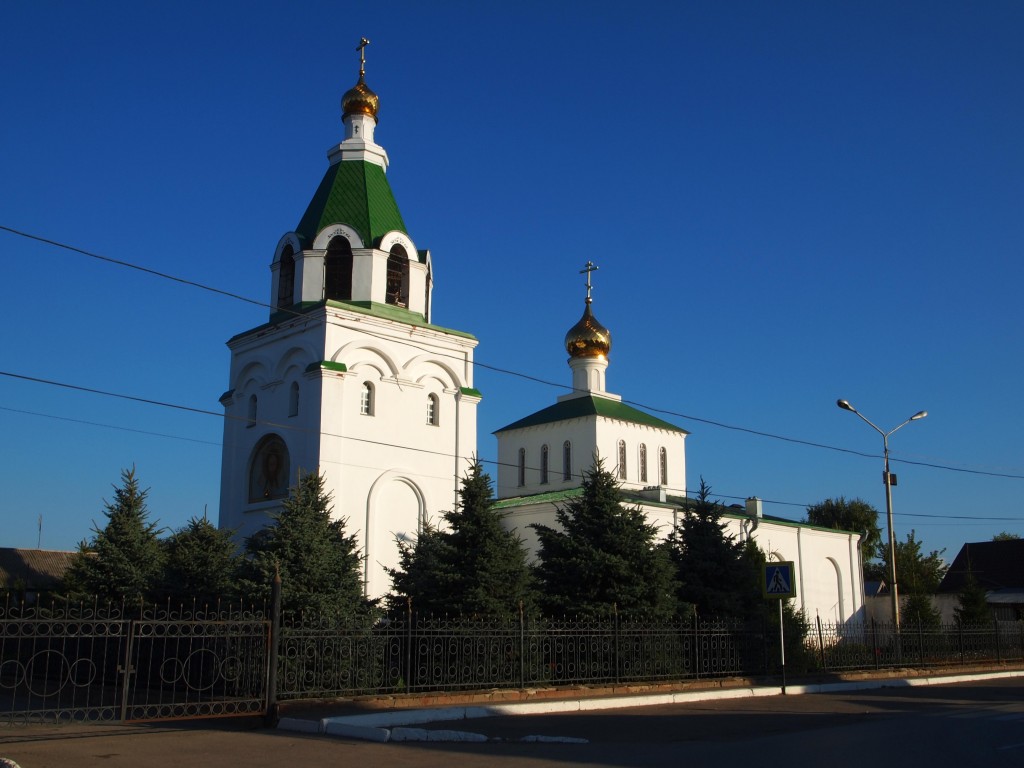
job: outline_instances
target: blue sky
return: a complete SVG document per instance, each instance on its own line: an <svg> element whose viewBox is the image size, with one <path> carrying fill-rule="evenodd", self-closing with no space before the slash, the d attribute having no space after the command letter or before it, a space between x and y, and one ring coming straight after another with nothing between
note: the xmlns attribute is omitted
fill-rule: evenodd
<svg viewBox="0 0 1024 768"><path fill-rule="evenodd" d="M1022 383L1024 136L1024 6L1019 3L631 3L507 3L33 3L2 4L0 167L0 225L262 301L269 300L269 264L279 236L295 227L326 166L325 150L341 138L339 99L356 80L358 37L370 37L366 80L382 99L377 138L391 156L389 178L413 240L434 253L434 322L478 335L477 362L565 386L571 382L561 338L582 312L584 262L595 261L594 314L614 333L608 389L688 430L688 484L704 479L725 503L760 495L767 513L800 519L804 505L839 495L860 497L884 510L880 436L834 402L844 397L885 430L924 408L931 414L891 438L897 535L915 529L928 549L956 549L1004 530L1024 534L1024 433L1018 405ZM0 546L35 547L41 513L43 548L70 548L89 533L123 468L135 465L160 525L173 528L218 509L222 394L228 383L228 338L266 320L261 308L0 231L4 284L0 426L5 443ZM497 458L492 431L552 402L564 389L480 367L479 452L486 462ZM209 414L86 393L17 377L33 377L180 406Z"/></svg>

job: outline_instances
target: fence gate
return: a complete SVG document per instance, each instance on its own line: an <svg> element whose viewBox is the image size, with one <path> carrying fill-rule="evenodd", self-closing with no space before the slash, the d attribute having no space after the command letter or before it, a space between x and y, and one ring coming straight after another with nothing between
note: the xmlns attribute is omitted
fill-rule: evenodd
<svg viewBox="0 0 1024 768"><path fill-rule="evenodd" d="M24 606L0 603L0 722L136 721L248 715L264 713L267 701L269 621L263 614L235 609L157 608L149 606L54 604L47 606Z"/></svg>

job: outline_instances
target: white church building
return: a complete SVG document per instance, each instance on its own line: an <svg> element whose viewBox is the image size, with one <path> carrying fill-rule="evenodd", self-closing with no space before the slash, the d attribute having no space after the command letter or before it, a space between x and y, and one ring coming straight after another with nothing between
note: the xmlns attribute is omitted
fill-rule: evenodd
<svg viewBox="0 0 1024 768"><path fill-rule="evenodd" d="M363 59L357 84L342 97L344 140L328 151L328 169L295 229L279 238L271 264L269 322L230 338L229 389L220 397L225 413L219 526L235 531L239 542L270 523L300 472L321 471L338 517L347 519L347 530L357 535L364 557L365 592L373 598L389 592L387 569L398 564L396 537L414 538L424 521L436 521L456 504L459 485L477 451L477 407L482 397L473 385L473 352L477 342L472 334L432 325L432 253L418 248L407 230L386 177L389 156L375 140L379 99L366 84ZM530 523L554 524L556 504L578 491L582 475L598 454L617 475L627 500L640 506L665 536L679 517L686 488L686 430L630 406L605 389L612 335L593 316L589 262L584 315L565 337L573 388L553 405L498 430L497 504L533 553L537 547ZM862 617L865 602L858 535L812 527L762 515L759 501L751 499L745 509L725 516L731 532L741 540L752 536L771 558L797 563L797 607L830 622Z"/></svg>

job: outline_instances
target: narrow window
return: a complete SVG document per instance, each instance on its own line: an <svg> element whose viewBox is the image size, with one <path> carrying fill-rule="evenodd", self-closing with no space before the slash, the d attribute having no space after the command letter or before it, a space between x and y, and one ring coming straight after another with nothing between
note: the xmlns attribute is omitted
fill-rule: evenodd
<svg viewBox="0 0 1024 768"><path fill-rule="evenodd" d="M437 395L433 394L429 394L427 400L427 424L433 426L438 426L439 420L439 401Z"/></svg>
<svg viewBox="0 0 1024 768"><path fill-rule="evenodd" d="M362 386L360 405L360 414L370 416L374 415L374 392L373 385L369 382L364 382Z"/></svg>
<svg viewBox="0 0 1024 768"><path fill-rule="evenodd" d="M282 252L280 259L279 274L278 298L277 307L284 308L291 306L294 302L294 293L295 263L292 246L287 244Z"/></svg>
<svg viewBox="0 0 1024 768"><path fill-rule="evenodd" d="M525 486L526 466L526 453L525 448L520 448L518 454L518 486Z"/></svg>
<svg viewBox="0 0 1024 768"><path fill-rule="evenodd" d="M563 445L563 481L570 481L572 477L571 450L571 445L570 441L565 441Z"/></svg>
<svg viewBox="0 0 1024 768"><path fill-rule="evenodd" d="M397 244L391 249L387 264L386 303L405 308L408 304L409 261L407 252L402 246Z"/></svg>
<svg viewBox="0 0 1024 768"><path fill-rule="evenodd" d="M251 427L255 426L257 419L257 399L256 395L251 395L248 404L248 412L247 416L248 420L247 427Z"/></svg>
<svg viewBox="0 0 1024 768"><path fill-rule="evenodd" d="M337 236L330 240L325 256L324 271L324 299L346 301L352 299L352 283L353 257L351 246L345 237Z"/></svg>
<svg viewBox="0 0 1024 768"><path fill-rule="evenodd" d="M618 478L624 481L627 477L627 465L626 446L625 441L620 440L618 444Z"/></svg>
<svg viewBox="0 0 1024 768"><path fill-rule="evenodd" d="M541 453L541 457L540 480L541 484L548 484L549 453L549 449L546 444L542 446Z"/></svg>
<svg viewBox="0 0 1024 768"><path fill-rule="evenodd" d="M424 295L424 319L428 322L430 322L430 294L432 277L430 268L428 264L426 275Z"/></svg>
<svg viewBox="0 0 1024 768"><path fill-rule="evenodd" d="M639 451L639 468L640 482L647 483L647 450L645 444L641 444Z"/></svg>
<svg viewBox="0 0 1024 768"><path fill-rule="evenodd" d="M668 470L667 451L664 447L660 449L659 463L660 467L660 484L663 486L667 486L668 482Z"/></svg>
<svg viewBox="0 0 1024 768"><path fill-rule="evenodd" d="M289 416L294 417L298 415L299 405L299 386L297 382L292 382L289 393Z"/></svg>

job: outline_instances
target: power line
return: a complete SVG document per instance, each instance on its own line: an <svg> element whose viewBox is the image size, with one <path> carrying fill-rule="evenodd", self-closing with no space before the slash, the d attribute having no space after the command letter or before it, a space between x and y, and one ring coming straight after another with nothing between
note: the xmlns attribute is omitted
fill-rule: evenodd
<svg viewBox="0 0 1024 768"><path fill-rule="evenodd" d="M0 230L19 236L115 265L124 267L257 306L299 318L307 313L279 307L197 282L96 253L52 239L19 230L0 224ZM695 416L630 400L622 400L627 404L655 413L659 413L720 428L775 440L874 459L881 457L877 454L787 436ZM921 462L890 456L892 462L975 475L1024 480L1024 475L964 468L929 462ZM564 385L531 375L474 360L474 366L556 388L573 390ZM365 335L412 347L418 350L464 362L466 358L425 348L409 341L362 329ZM174 407L199 413L213 413L184 406L168 405ZM150 402L143 398L125 397L140 402Z"/></svg>

